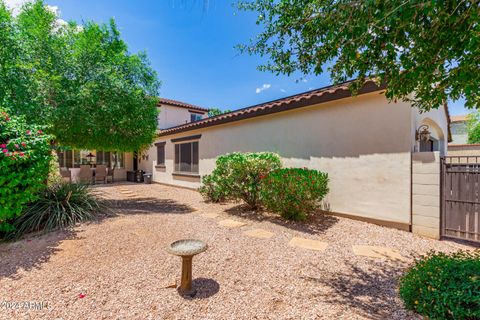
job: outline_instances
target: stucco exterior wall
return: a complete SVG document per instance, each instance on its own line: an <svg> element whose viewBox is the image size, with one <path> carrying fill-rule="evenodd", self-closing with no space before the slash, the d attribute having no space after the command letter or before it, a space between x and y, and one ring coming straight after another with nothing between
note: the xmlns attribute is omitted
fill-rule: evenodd
<svg viewBox="0 0 480 320"><path fill-rule="evenodd" d="M126 172L128 171L132 171L133 169L133 153L125 153L124 156L124 168L119 169L115 169L114 177L115 181L126 180L127 177Z"/></svg>
<svg viewBox="0 0 480 320"><path fill-rule="evenodd" d="M158 129L164 129L169 128L187 123L191 121L191 116L190 118L191 112L187 109L173 106L165 105L161 105L160 110L158 117ZM201 114L198 110L193 112L197 114ZM205 112L203 116L204 119L207 115Z"/></svg>
<svg viewBox="0 0 480 320"><path fill-rule="evenodd" d="M154 145L152 145L149 149L143 152L138 158L138 170L142 170L148 172L153 172L154 164L154 160L156 165L156 158L157 154L156 153L156 149ZM146 156L146 159L142 159L144 158L141 156Z"/></svg>
<svg viewBox="0 0 480 320"><path fill-rule="evenodd" d="M411 166L411 107L403 102L389 104L384 96L377 92L356 97L343 99L305 108L255 118L159 138L157 142L166 141L166 168L153 168L153 180L157 182L189 187L196 187L200 185L198 177L176 177L172 175L174 164L174 146L170 139L201 134L199 142L199 165L200 175L208 174L214 169L216 157L229 152L249 152L272 151L280 154L286 167L307 167L328 172L330 179L330 192L325 201L333 212L401 223L410 224ZM153 167L156 163L156 152L154 147L149 152Z"/></svg>

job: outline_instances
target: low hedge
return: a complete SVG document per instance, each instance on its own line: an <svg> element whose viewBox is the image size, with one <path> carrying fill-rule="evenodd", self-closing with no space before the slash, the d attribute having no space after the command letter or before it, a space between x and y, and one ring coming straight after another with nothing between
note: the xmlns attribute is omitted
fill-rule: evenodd
<svg viewBox="0 0 480 320"><path fill-rule="evenodd" d="M406 308L412 310L429 319L480 319L480 249L472 252L461 251L449 255L442 253L431 253L416 262L401 278L399 291Z"/></svg>
<svg viewBox="0 0 480 320"><path fill-rule="evenodd" d="M328 174L322 172L305 168L286 168L276 170L271 172L262 178L261 198L263 203L268 210L279 213L286 219L299 220L305 219L308 213L312 212L318 208L320 202L328 192Z"/></svg>

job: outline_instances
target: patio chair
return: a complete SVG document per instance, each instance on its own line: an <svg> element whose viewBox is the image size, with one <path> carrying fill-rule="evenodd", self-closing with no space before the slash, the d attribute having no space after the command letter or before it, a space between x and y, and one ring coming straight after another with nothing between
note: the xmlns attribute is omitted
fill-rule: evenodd
<svg viewBox="0 0 480 320"><path fill-rule="evenodd" d="M61 167L60 170L60 174L63 180L68 180L68 182L72 182L72 176L71 172L68 168L64 167Z"/></svg>
<svg viewBox="0 0 480 320"><path fill-rule="evenodd" d="M98 181L103 181L103 183L106 183L107 172L107 168L106 165L97 165L95 175L95 183Z"/></svg>
<svg viewBox="0 0 480 320"><path fill-rule="evenodd" d="M115 182L114 181L114 168L107 168L106 182L108 183L108 179L110 178L111 179L111 183Z"/></svg>
<svg viewBox="0 0 480 320"><path fill-rule="evenodd" d="M80 181L80 182L89 184L93 182L93 173L90 167L90 165L81 165L78 177Z"/></svg>

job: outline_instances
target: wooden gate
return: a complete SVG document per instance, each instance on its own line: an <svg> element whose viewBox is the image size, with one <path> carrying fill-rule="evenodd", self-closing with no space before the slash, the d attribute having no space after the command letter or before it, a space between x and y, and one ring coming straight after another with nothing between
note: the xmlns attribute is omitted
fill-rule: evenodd
<svg viewBox="0 0 480 320"><path fill-rule="evenodd" d="M442 237L452 238L471 241L480 242L480 157L474 156L447 156L441 158L441 204L442 208L441 229Z"/></svg>

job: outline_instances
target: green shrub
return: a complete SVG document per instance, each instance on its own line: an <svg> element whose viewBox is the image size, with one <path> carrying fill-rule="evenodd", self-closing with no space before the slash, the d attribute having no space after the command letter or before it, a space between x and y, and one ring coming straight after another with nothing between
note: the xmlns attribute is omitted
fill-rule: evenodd
<svg viewBox="0 0 480 320"><path fill-rule="evenodd" d="M48 187L42 194L40 198L28 206L24 213L13 222L15 229L14 236L17 238L26 233L37 231L42 231L47 232L56 229L60 229L75 225L76 223L94 219L100 211L105 211L106 207L104 203L93 195L88 187L84 184L66 183L62 183Z"/></svg>
<svg viewBox="0 0 480 320"><path fill-rule="evenodd" d="M21 214L27 204L37 199L40 191L45 188L49 170L49 163L51 158L50 145L51 137L44 134L39 127L31 126L27 126L24 117L10 116L5 112L0 109L0 228L0 233L11 231L13 228L9 221Z"/></svg>
<svg viewBox="0 0 480 320"><path fill-rule="evenodd" d="M400 295L406 307L430 319L480 319L480 249L473 252L466 252L462 251L449 255L442 253L431 253L414 263L400 279Z"/></svg>
<svg viewBox="0 0 480 320"><path fill-rule="evenodd" d="M237 199L242 200L246 203L253 209L259 208L260 202L260 191L261 177L266 175L271 171L281 168L281 162L280 158L277 154L268 152L262 152L260 153L232 153L218 157L216 161L216 167L210 176L205 177L207 182L200 190L206 199L214 201L217 195L224 198ZM214 198L209 198L213 194Z"/></svg>
<svg viewBox="0 0 480 320"><path fill-rule="evenodd" d="M304 168L286 168L276 170L271 172L262 180L261 197L263 203L268 210L279 213L286 219L299 220L305 219L308 213L312 212L317 209L321 201L329 191L328 186L328 175L325 173Z"/></svg>
<svg viewBox="0 0 480 320"><path fill-rule="evenodd" d="M213 202L220 202L224 201L228 199L228 195L225 189L221 187L220 178L219 174L209 174L211 175L206 175L202 177L202 186L197 190L201 193L205 200Z"/></svg>

